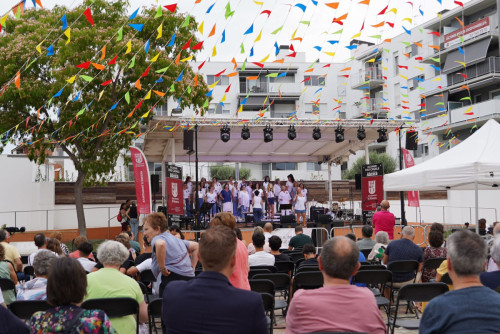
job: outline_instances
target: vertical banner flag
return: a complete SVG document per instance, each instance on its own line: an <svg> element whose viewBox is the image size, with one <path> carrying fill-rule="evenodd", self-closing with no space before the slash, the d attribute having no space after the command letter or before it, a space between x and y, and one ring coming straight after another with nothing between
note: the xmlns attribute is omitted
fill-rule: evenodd
<svg viewBox="0 0 500 334"><path fill-rule="evenodd" d="M151 189L149 171L147 161L143 153L139 148L130 146L130 149L133 166L135 183L137 203L137 209L139 214L151 214Z"/></svg>
<svg viewBox="0 0 500 334"><path fill-rule="evenodd" d="M383 199L383 167L382 163L378 164L362 165L362 211L375 211L378 205Z"/></svg>
<svg viewBox="0 0 500 334"><path fill-rule="evenodd" d="M417 191L409 191L408 194L408 206L411 207L419 207L419 192ZM408 150L404 149L402 149L404 158L405 168L409 168L414 166L415 165L414 160L412 156Z"/></svg>
<svg viewBox="0 0 500 334"><path fill-rule="evenodd" d="M178 166L170 164L166 164L166 186L167 208L168 217L170 225L175 224L180 226L181 218L184 212L183 190L182 173L182 168Z"/></svg>

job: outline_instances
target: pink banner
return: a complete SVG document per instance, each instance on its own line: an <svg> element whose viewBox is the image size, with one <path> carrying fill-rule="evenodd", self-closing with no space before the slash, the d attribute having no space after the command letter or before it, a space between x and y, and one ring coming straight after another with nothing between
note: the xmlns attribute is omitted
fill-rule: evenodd
<svg viewBox="0 0 500 334"><path fill-rule="evenodd" d="M134 173L138 213L143 214L149 214L151 211L151 192L149 171L146 158L141 150L136 147L130 147L131 155L133 166Z"/></svg>
<svg viewBox="0 0 500 334"><path fill-rule="evenodd" d="M419 192L417 191L409 191L408 194L408 206L411 207L419 207ZM414 166L415 165L414 160L412 156L408 150L404 149L402 149L404 158L405 166L405 168L409 168Z"/></svg>

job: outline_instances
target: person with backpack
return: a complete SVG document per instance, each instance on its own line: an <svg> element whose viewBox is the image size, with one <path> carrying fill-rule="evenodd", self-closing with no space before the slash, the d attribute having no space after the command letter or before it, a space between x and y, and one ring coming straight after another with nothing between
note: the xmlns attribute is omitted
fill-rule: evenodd
<svg viewBox="0 0 500 334"><path fill-rule="evenodd" d="M128 209L128 201L126 202L121 204L119 212L117 216L117 220L121 223L122 231L127 231L130 225L129 221L130 219L129 215L128 214L129 210Z"/></svg>

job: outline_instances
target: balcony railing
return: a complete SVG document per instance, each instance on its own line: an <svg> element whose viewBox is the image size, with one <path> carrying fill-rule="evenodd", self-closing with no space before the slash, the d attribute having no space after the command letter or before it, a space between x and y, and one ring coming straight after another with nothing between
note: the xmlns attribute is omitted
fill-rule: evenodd
<svg viewBox="0 0 500 334"><path fill-rule="evenodd" d="M500 57L488 57L483 61L473 65L467 65L465 72L468 80L492 73L500 73ZM448 85L455 85L461 83L465 81L464 77L457 73L464 73L464 68L457 71L449 74L447 76Z"/></svg>
<svg viewBox="0 0 500 334"><path fill-rule="evenodd" d="M249 93L256 94L276 93L280 92L283 94L300 94L301 90L298 83L281 83L251 80L244 82L240 82L240 94L247 94Z"/></svg>
<svg viewBox="0 0 500 334"><path fill-rule="evenodd" d="M382 69L378 67L374 67L374 68L365 69L364 71L360 71L357 75L352 76L352 87L359 86L364 83L368 81L383 81L383 78Z"/></svg>

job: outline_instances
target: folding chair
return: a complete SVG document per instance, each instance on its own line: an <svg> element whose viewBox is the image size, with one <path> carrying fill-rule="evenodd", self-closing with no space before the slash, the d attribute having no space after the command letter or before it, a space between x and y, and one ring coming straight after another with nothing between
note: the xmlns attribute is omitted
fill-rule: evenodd
<svg viewBox="0 0 500 334"><path fill-rule="evenodd" d="M271 272L273 273L277 272L277 268L274 266L267 266L261 265L263 266L250 266L250 270L267 269Z"/></svg>
<svg viewBox="0 0 500 334"><path fill-rule="evenodd" d="M289 275L284 273L269 273L267 274L259 274L254 276L253 279L258 280L264 279L269 280L273 282L275 286L275 292L278 291L282 294L285 300L275 298L275 309L281 309L283 316L285 316L288 308L289 302L289 292L290 288L291 280Z"/></svg>
<svg viewBox="0 0 500 334"><path fill-rule="evenodd" d="M369 264L365 265L363 263L360 267L359 271L364 270L385 270L388 268L383 265L379 264Z"/></svg>
<svg viewBox="0 0 500 334"><path fill-rule="evenodd" d="M91 299L87 300L82 303L81 307L85 309L98 309L102 310L107 314L109 318L117 318L130 315L136 315L136 333L138 333L139 325L139 305L135 299L123 297L118 297L116 298L107 298Z"/></svg>
<svg viewBox="0 0 500 334"><path fill-rule="evenodd" d="M25 301L14 301L9 305L9 309L19 318L23 320L29 320L34 313L40 311L44 311L52 307L44 300L29 300Z"/></svg>
<svg viewBox="0 0 500 334"><path fill-rule="evenodd" d="M400 301L415 302L428 302L433 298L446 292L449 290L447 285L440 282L435 283L409 284L400 288L393 317L388 319L390 332L393 334L396 326L411 330L419 329L420 321L417 310L415 309L416 319L397 319L399 306Z"/></svg>
<svg viewBox="0 0 500 334"><path fill-rule="evenodd" d="M318 265L301 265L303 266L299 266L296 271L296 274L303 272L317 271L321 271L320 270Z"/></svg>
<svg viewBox="0 0 500 334"><path fill-rule="evenodd" d="M154 328L155 333L158 333L158 327L155 325L157 324L156 319L160 319L161 321L162 309L162 299L155 299L148 304L148 320L149 334L152 334ZM159 329L160 329L161 332L161 326Z"/></svg>
<svg viewBox="0 0 500 334"><path fill-rule="evenodd" d="M275 318L274 313L274 303L275 301L274 296L268 293L260 293L262 298L265 311L268 317L269 329L269 334L273 334L273 319Z"/></svg>
<svg viewBox="0 0 500 334"><path fill-rule="evenodd" d="M304 256L302 252L295 252L295 251L289 254L288 254L294 263L297 264L297 263L300 259L304 259Z"/></svg>
<svg viewBox="0 0 500 334"><path fill-rule="evenodd" d="M386 313L389 318L390 313L390 309L389 307L390 301L386 298L380 295L380 291L384 291L384 290L388 284L389 288L392 284L392 272L388 270L367 270L363 271L358 271L356 275L353 278L353 283L362 283L367 285L372 291L374 293L378 308L383 307Z"/></svg>
<svg viewBox="0 0 500 334"><path fill-rule="evenodd" d="M426 260L423 265L423 269L422 270L426 269L433 270L437 270L443 261L447 259L443 257L444 258L434 258ZM435 279L435 276L434 277Z"/></svg>
<svg viewBox="0 0 500 334"><path fill-rule="evenodd" d="M259 274L267 273L271 273L272 272L268 269L250 269L248 274L248 278L251 279L254 275Z"/></svg>
<svg viewBox="0 0 500 334"><path fill-rule="evenodd" d="M5 278L0 278L0 290L3 292L10 290L12 290L14 291L14 295L16 295L16 289L15 284L11 279Z"/></svg>
<svg viewBox="0 0 500 334"><path fill-rule="evenodd" d="M448 273L446 273L441 277L441 281L439 281L448 285L453 285L453 283Z"/></svg>
<svg viewBox="0 0 500 334"><path fill-rule="evenodd" d="M372 249L362 249L360 250L362 254L363 254L366 259L368 259L368 255L370 254Z"/></svg>
<svg viewBox="0 0 500 334"><path fill-rule="evenodd" d="M305 272L299 273L293 278L292 287L292 297L296 290L301 289L314 289L322 287L324 283L323 278L322 272L319 271L315 272Z"/></svg>
<svg viewBox="0 0 500 334"><path fill-rule="evenodd" d="M251 290L260 293L266 293L272 295L274 299L275 293L275 285L273 281L268 279L250 279L249 282ZM276 320L274 316L274 310L272 319L276 324ZM275 301L274 304L275 306Z"/></svg>
<svg viewBox="0 0 500 334"><path fill-rule="evenodd" d="M274 263L278 273L286 273L290 275L293 273L294 267L294 263L291 261L279 261Z"/></svg>

